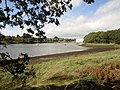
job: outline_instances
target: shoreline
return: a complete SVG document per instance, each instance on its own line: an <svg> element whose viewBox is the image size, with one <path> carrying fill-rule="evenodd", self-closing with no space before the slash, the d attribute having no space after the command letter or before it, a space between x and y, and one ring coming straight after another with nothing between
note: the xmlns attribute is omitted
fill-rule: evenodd
<svg viewBox="0 0 120 90"><path fill-rule="evenodd" d="M39 56L31 57L30 58L30 64L34 64L43 62L52 60L52 59L66 57L66 56L70 56L83 55L92 53L101 52L113 50L119 49L120 48L110 47L90 47L89 49L81 51L77 51L62 53L52 54Z"/></svg>

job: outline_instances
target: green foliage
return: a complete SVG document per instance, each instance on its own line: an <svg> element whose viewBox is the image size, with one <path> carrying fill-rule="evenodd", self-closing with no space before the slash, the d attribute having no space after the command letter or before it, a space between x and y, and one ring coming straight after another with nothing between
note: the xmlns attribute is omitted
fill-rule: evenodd
<svg viewBox="0 0 120 90"><path fill-rule="evenodd" d="M56 35L54 38L47 38L44 36L40 34L44 33L45 34L42 30L41 33L37 33L38 38L36 38L31 35L27 33L23 33L23 35L21 36L17 35L16 37L14 36L6 36L2 34L0 34L0 40L1 38L0 43L1 44L5 43L8 44L13 44L26 43L31 43L29 44L36 43L48 43L61 42L72 42L76 40L74 39L60 38L59 39Z"/></svg>
<svg viewBox="0 0 120 90"><path fill-rule="evenodd" d="M89 4L94 3L94 0L82 0Z"/></svg>
<svg viewBox="0 0 120 90"><path fill-rule="evenodd" d="M105 32L93 32L89 34L84 37L84 43L111 43L120 44L120 29L116 30L113 30Z"/></svg>
<svg viewBox="0 0 120 90"><path fill-rule="evenodd" d="M36 1L32 0L0 0L0 4L2 4L1 6L0 9L0 19L1 25L0 23L0 28L5 28L7 24L8 25L13 27L14 26L18 26L22 29L24 29L27 25L27 31L33 34L35 30L39 31L42 27L43 28L46 23L53 23L57 25L59 25L60 24L58 18L62 16L66 12L67 12L68 7L70 9L72 9L73 5L71 4L71 0L34 0ZM89 4L94 3L94 0L82 0ZM4 8L2 5L6 6Z"/></svg>
<svg viewBox="0 0 120 90"><path fill-rule="evenodd" d="M25 38L31 38L32 36L32 35L25 33L24 32L22 37Z"/></svg>
<svg viewBox="0 0 120 90"><path fill-rule="evenodd" d="M71 9L72 9L72 7L71 0L65 0L67 1L62 0L58 1L59 0L36 0L38 1L30 0L1 0L0 3L0 4L4 4L6 6L4 7L0 7L0 22L3 24L0 24L0 28L5 28L7 24L8 25L9 25L13 27L14 26L18 26L22 29L24 29L25 26L29 26L27 28L28 32L34 33L34 30L40 31L38 30L42 28L43 26L44 28L45 23L56 23L54 24L59 25L58 17L59 17L65 13L63 12L66 12L68 8ZM11 5L7 4L10 3Z"/></svg>
<svg viewBox="0 0 120 90"><path fill-rule="evenodd" d="M46 84L47 83L53 83L58 84L69 83L74 80L78 79L83 76L85 75L89 75L89 73L87 74L85 74L84 70L89 67L94 67L90 69L86 69L89 71L88 72L95 74L93 73L99 71L99 69L97 69L97 65L99 68L99 66L103 67L101 66L107 66L105 67L109 66L110 63L115 62L120 62L120 58L119 53L120 55L120 50L116 50L114 51L110 51L98 53L92 54L78 56L80 55L78 55L66 57L62 57L54 58L50 61L46 62L43 62L39 64L35 64L34 67L36 71L37 78L37 82L36 84L42 83Z"/></svg>
<svg viewBox="0 0 120 90"><path fill-rule="evenodd" d="M82 55L73 55L68 57L64 57L50 58L51 61L44 62L35 64L34 67L33 67L36 73L36 78L33 79L29 79L26 83L26 84L31 86L32 87L41 87L41 85L47 85L46 87L50 85L59 86L59 87L54 87L58 89L59 90L58 88L60 88L60 86L64 85L64 88L68 85L67 89L70 85L72 88L78 85L82 85L84 89L85 88L90 86L90 85L94 86L94 82L95 84L100 85L98 81L99 81L103 80L98 78L100 77L101 78L99 73L104 72L104 76L100 75L104 78L105 81L107 76L111 77L112 73L114 74L114 77L109 80L120 80L120 56L120 52L119 48L118 50L103 52L96 53L92 54ZM9 74L5 74L2 72L0 72L0 76L4 76L2 77L0 77L1 81L5 83L0 83L0 86L7 83L9 81L11 81L7 78L10 77ZM119 86L119 83L112 85L112 83L111 82L107 82L105 83L109 83L110 87L114 86L118 84ZM73 85L75 80L76 81L77 81L75 85L73 86L71 86L71 84ZM110 90L108 89L99 89L102 90ZM89 82L92 81L93 83L92 83ZM52 88L54 88L53 87L49 86ZM63 90L65 90L64 89L60 89ZM78 81L80 80L81 82ZM43 90L45 89L40 89ZM6 79L5 77L6 75ZM5 87L7 87L6 85ZM19 90L21 90L20 88ZM54 89L50 89L52 90ZM69 90L68 88L67 90ZM79 88L78 90L80 90ZM96 90L98 90L97 88ZM39 62L39 59L38 60Z"/></svg>
<svg viewBox="0 0 120 90"><path fill-rule="evenodd" d="M46 23L53 23L57 25L59 25L58 17L60 17L66 12L68 8L71 9L72 9L72 7L71 0L0 0L0 4L2 4L0 8L0 29L6 28L7 25L12 26L10 27L18 26L22 29L27 28L27 31L33 34L36 29L39 32L35 34L41 39L41 37L46 38L44 35L45 33L39 29L43 28ZM30 76L27 74L29 73L24 73L25 68L28 63L28 56L27 54L23 54L23 59L18 58L17 60L13 60L8 53L0 53L0 68L1 66L3 70L6 71L10 72L15 78L19 76L19 74L25 74L25 76ZM18 35L17 38L9 36L8 37L4 37L4 36L0 34L0 38L2 37L2 41L5 41L9 43L15 43L14 41L16 38L17 42L21 41L21 39ZM34 40L33 38L31 39L31 35L27 34L24 34L23 37L22 42L34 42L31 40ZM93 0L83 0L89 4L90 4L95 1ZM26 77L24 77L23 83L24 82L26 81ZM0 44L1 44L1 40L0 39Z"/></svg>
<svg viewBox="0 0 120 90"><path fill-rule="evenodd" d="M56 35L53 39L54 42L58 42L59 40L59 39Z"/></svg>
<svg viewBox="0 0 120 90"><path fill-rule="evenodd" d="M24 86L26 82L26 79L30 76L31 76L35 77L35 73L32 67L32 69L27 68L27 66L29 62L29 58L27 54L22 54L21 52L21 57L17 57L19 58L15 60L12 59L8 53L0 53L0 68L3 72L7 72L11 74L13 78L13 80L17 80L15 79L20 80L21 80L23 85Z"/></svg>

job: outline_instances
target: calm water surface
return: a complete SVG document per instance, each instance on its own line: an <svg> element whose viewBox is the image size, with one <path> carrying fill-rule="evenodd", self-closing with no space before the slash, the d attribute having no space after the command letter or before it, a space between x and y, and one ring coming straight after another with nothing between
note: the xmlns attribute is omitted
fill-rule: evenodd
<svg viewBox="0 0 120 90"><path fill-rule="evenodd" d="M76 51L82 51L88 49L88 48L81 46L79 46L75 43L44 43L40 44L11 44L6 46L8 47L2 50L0 50L0 52L9 52L9 54L10 54L12 58L16 58L18 57L20 53L29 53L27 54L31 57L35 56L39 56L51 54L62 53Z"/></svg>

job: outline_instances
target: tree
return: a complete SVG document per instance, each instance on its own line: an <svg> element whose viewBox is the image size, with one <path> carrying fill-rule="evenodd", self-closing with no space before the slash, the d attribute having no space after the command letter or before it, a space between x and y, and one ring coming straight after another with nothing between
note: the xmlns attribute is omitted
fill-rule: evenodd
<svg viewBox="0 0 120 90"><path fill-rule="evenodd" d="M39 37L43 36L45 38L44 34L40 29L46 25L44 24L55 23L57 25L59 25L58 17L60 17L66 12L68 8L71 9L72 9L72 7L71 0L0 0L0 4L3 4L6 6L4 7L1 5L3 7L0 7L0 27L1 29L6 28L7 25L12 26L10 27L18 26L22 29L27 29L27 31L33 34L36 29L38 32L35 34L39 36ZM0 68L1 66L4 70L8 71L15 77L19 76L18 74L24 73L24 68L25 70L27 63L28 65L28 58L27 54L21 54L24 56L23 59L18 58L16 61L13 60L8 53L0 53ZM95 1L93 0L83 0L89 4L90 4ZM3 63L5 62L10 62L8 63ZM8 68L10 67L11 69ZM26 74L27 76L27 73Z"/></svg>
<svg viewBox="0 0 120 90"><path fill-rule="evenodd" d="M21 38L20 37L17 33L17 38Z"/></svg>
<svg viewBox="0 0 120 90"><path fill-rule="evenodd" d="M23 33L23 36L21 37L26 38L31 38L33 36L27 33Z"/></svg>
<svg viewBox="0 0 120 90"><path fill-rule="evenodd" d="M36 35L37 37L38 35L38 40L36 41L41 42L45 39L46 39L45 32L44 32L41 30L37 32Z"/></svg>
<svg viewBox="0 0 120 90"><path fill-rule="evenodd" d="M26 28L25 27L25 26L29 26L27 28L28 32L34 33L34 29L35 30L39 31L43 26L44 28L45 23L56 23L54 24L59 25L58 17L60 17L65 11L66 13L66 9L69 8L71 9L72 8L72 4L70 4L70 1L72 0L63 1L65 0L0 0L0 3L5 4L6 7L1 7L0 10L0 22L2 22L2 24L0 24L0 28L5 28L7 24L8 25L9 25L13 27L14 26L18 26L22 29ZM13 4L13 6L8 6L8 2L9 3Z"/></svg>
<svg viewBox="0 0 120 90"><path fill-rule="evenodd" d="M113 30L105 32L101 31L103 32L99 31L100 32L94 32L90 33L84 37L84 42L87 43L109 43L107 44L111 43L120 44L120 29L116 30Z"/></svg>
<svg viewBox="0 0 120 90"><path fill-rule="evenodd" d="M54 42L58 42L59 40L59 39L56 35L53 39Z"/></svg>
<svg viewBox="0 0 120 90"><path fill-rule="evenodd" d="M24 27L26 26L28 32L34 33L34 29L35 30L39 31L43 26L44 28L45 23L56 23L54 24L58 25L60 24L58 20L58 16L59 17L64 14L67 10L67 8L73 9L72 8L71 0L0 0L0 4L4 4L6 6L4 7L0 7L0 28L4 28L7 26L5 25L10 25L11 27L15 26L19 26L22 29L26 28ZM93 0L83 0L89 4L90 4L95 1Z"/></svg>
<svg viewBox="0 0 120 90"><path fill-rule="evenodd" d="M82 0L89 4L94 3L94 0Z"/></svg>
<svg viewBox="0 0 120 90"><path fill-rule="evenodd" d="M0 43L1 45L3 40L4 41L5 40L5 36L4 35L0 33Z"/></svg>

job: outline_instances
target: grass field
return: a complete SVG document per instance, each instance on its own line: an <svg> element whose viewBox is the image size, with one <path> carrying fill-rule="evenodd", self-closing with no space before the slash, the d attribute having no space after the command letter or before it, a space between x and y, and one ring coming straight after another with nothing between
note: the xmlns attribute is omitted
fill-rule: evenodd
<svg viewBox="0 0 120 90"><path fill-rule="evenodd" d="M34 87L34 89L39 87L40 88L35 90L39 90L76 90L78 89L67 89L67 86L70 88L69 86L74 87L80 82L83 82L80 80L91 81L93 80L98 83L94 85L102 85L105 83L107 83L115 81L120 81L120 49L116 49L118 50L107 51L103 52L93 53L85 55L76 55L64 57L59 58L55 58L55 60L51 60L46 62L42 62L33 66L36 73L36 78L29 78L27 81L26 85L32 87ZM16 84L16 81L12 81L11 75L8 73L3 73L1 70L0 73L0 89L7 89L14 88L16 85L17 87L21 85L20 83ZM112 85L110 84L112 88L120 88L119 82L114 85L113 83ZM51 89L51 87L54 86L61 86L61 89L60 88L58 89ZM101 90L101 89L90 89L93 90ZM82 86L84 84L79 84L84 88L86 87ZM91 90L89 89L80 89L83 90ZM74 86L74 82L75 84L76 82L78 83ZM39 89L42 87L43 88L44 85L44 89ZM31 89L29 88L29 90L33 90ZM103 89L102 90L106 90L107 89ZM52 86L50 86L51 84ZM73 86L71 86L72 84ZM50 87L47 87L48 86Z"/></svg>
<svg viewBox="0 0 120 90"><path fill-rule="evenodd" d="M103 47L107 46L108 47L115 47L120 48L120 45L119 44L109 43L110 44L104 43L85 43L81 45L83 45L83 46L96 47L100 46L100 47L104 46Z"/></svg>
<svg viewBox="0 0 120 90"><path fill-rule="evenodd" d="M63 58L60 58L53 61L45 62L38 64L37 63L34 67L36 71L37 79L37 83L35 83L39 85L42 81L42 83L46 82L44 83L49 83L50 85L50 82L57 84L58 82L58 84L62 83L60 84L68 83L76 79L78 79L83 76L82 75L81 72L82 72L88 68L88 69L91 68L100 67L104 68L109 66L113 64L113 67L115 67L117 63L119 65L120 63L117 62L120 62L120 50L116 50L114 51L109 51L103 52L92 54L85 55L79 56L71 56Z"/></svg>

